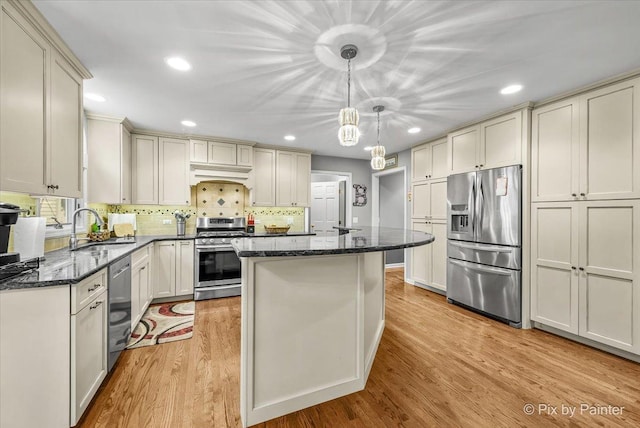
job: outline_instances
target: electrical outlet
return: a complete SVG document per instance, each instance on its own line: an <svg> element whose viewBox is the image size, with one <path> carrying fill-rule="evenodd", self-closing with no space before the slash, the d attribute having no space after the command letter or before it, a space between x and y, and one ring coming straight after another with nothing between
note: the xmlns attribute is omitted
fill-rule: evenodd
<svg viewBox="0 0 640 428"><path fill-rule="evenodd" d="M259 219L255 219L254 222L256 224L261 224L261 220Z"/></svg>
<svg viewBox="0 0 640 428"><path fill-rule="evenodd" d="M353 224L357 224L358 222L358 217L353 217L352 222Z"/></svg>
<svg viewBox="0 0 640 428"><path fill-rule="evenodd" d="M172 220L170 219L163 219L163 223L164 225L168 225L172 224Z"/></svg>
<svg viewBox="0 0 640 428"><path fill-rule="evenodd" d="M286 220L287 224L290 225L294 223L294 221L293 217L287 217Z"/></svg>

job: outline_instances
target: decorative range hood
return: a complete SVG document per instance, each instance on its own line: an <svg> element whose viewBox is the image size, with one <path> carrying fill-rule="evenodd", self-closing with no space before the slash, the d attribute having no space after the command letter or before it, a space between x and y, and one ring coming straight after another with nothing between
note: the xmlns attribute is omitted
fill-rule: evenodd
<svg viewBox="0 0 640 428"><path fill-rule="evenodd" d="M241 184L250 189L253 189L253 176L251 168L234 166L207 165L203 164L191 164L190 169L190 185L194 186L203 181L218 181L231 182Z"/></svg>

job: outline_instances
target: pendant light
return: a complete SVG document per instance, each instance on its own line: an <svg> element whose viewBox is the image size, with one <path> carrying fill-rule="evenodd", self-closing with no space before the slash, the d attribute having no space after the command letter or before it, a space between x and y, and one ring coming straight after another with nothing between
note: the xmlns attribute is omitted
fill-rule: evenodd
<svg viewBox="0 0 640 428"><path fill-rule="evenodd" d="M359 116L357 109L350 106L350 88L351 66L351 61L357 54L358 50L356 46L351 44L349 44L342 47L340 52L342 58L347 59L348 65L347 72L348 70L347 88L348 92L347 101L347 107L340 110L339 121L341 126L339 130L339 141L342 146L353 146L357 144L360 136L358 128Z"/></svg>
<svg viewBox="0 0 640 428"><path fill-rule="evenodd" d="M385 148L380 143L380 112L384 111L385 107L381 105L373 106L373 111L377 113L377 145L372 148L371 153L372 157L371 161L371 165L372 169L376 170L380 170L384 169L385 165Z"/></svg>

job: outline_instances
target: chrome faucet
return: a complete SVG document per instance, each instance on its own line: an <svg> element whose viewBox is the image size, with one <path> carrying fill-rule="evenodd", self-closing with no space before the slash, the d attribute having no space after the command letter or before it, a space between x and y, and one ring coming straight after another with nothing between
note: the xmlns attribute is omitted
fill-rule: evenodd
<svg viewBox="0 0 640 428"><path fill-rule="evenodd" d="M77 214L83 211L88 211L94 214L96 218L97 222L100 226L104 225L104 221L102 220L100 216L94 209L88 208L80 208L75 210L72 216L72 225L70 238L69 243L69 249L72 251L78 249L78 240L89 240L89 238L76 238L76 226Z"/></svg>

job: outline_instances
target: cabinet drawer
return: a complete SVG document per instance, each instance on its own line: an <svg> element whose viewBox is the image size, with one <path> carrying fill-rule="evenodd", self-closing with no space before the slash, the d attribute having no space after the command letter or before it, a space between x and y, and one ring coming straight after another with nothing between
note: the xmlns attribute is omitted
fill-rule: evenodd
<svg viewBox="0 0 640 428"><path fill-rule="evenodd" d="M75 314L82 310L86 306L98 295L108 288L107 281L107 269L104 269L97 273L77 284L73 284L71 288L71 313Z"/></svg>
<svg viewBox="0 0 640 428"><path fill-rule="evenodd" d="M147 245L147 246L135 252L131 255L131 265L133 266L141 262L146 258L148 258L149 254L150 245Z"/></svg>

